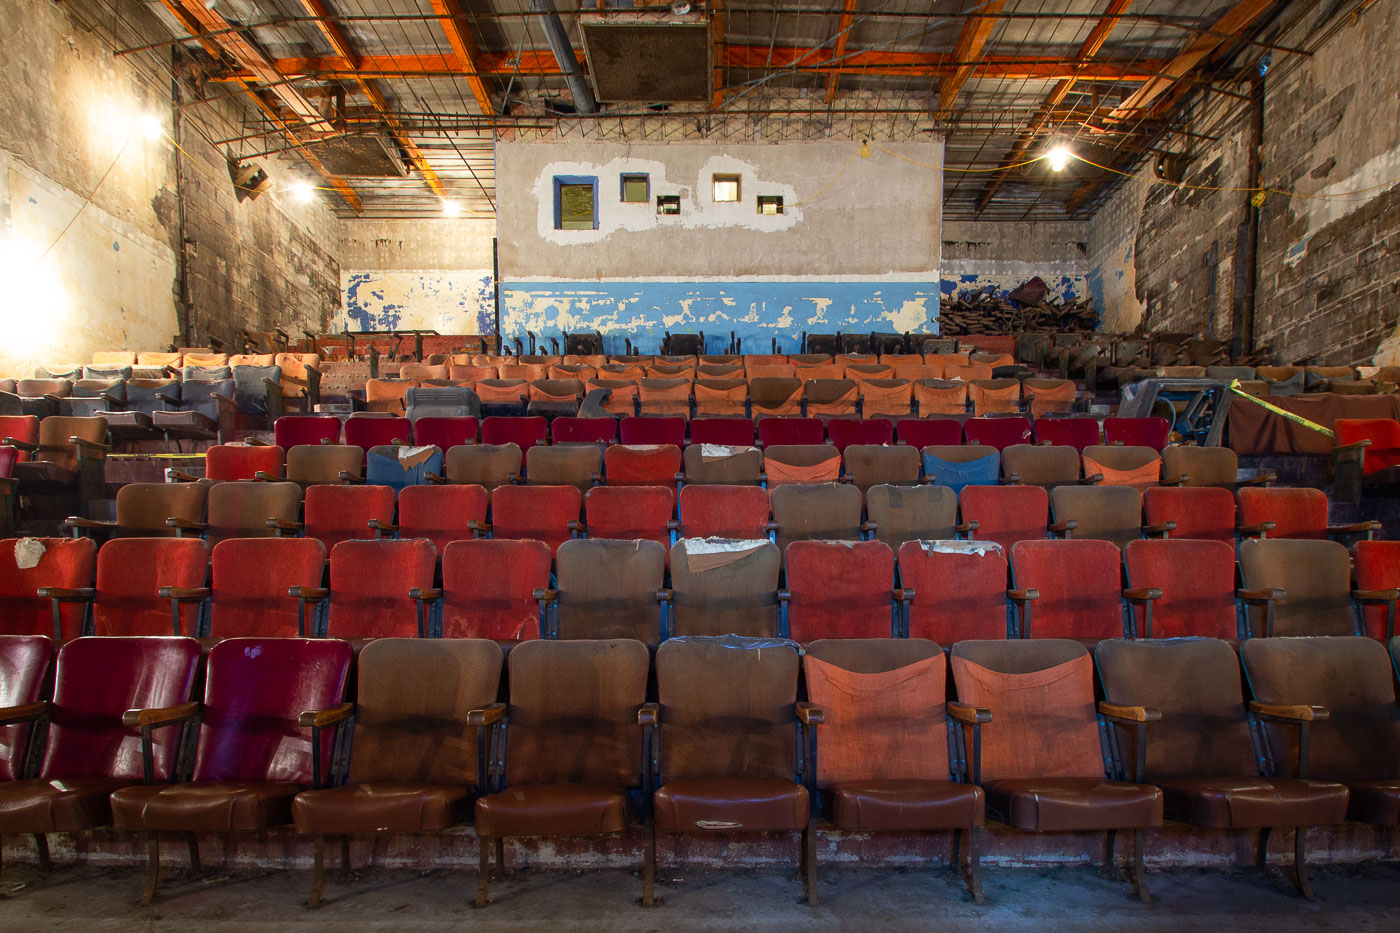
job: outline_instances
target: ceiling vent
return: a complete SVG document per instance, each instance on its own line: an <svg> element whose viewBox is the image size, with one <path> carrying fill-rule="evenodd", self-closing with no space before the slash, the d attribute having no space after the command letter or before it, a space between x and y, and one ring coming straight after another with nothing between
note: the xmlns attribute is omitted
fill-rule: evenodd
<svg viewBox="0 0 1400 933"><path fill-rule="evenodd" d="M688 12L682 15L667 11L580 12L578 19L595 94L601 102L708 102L712 94L713 52L709 23L703 12Z"/></svg>

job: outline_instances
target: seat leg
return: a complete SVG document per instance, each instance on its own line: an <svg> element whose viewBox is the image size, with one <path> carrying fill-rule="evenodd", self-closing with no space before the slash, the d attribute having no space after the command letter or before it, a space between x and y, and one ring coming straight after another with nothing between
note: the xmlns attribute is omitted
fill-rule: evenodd
<svg viewBox="0 0 1400 933"><path fill-rule="evenodd" d="M350 839L348 835L342 835L340 839L341 869L344 874L348 877L351 871L350 844Z"/></svg>
<svg viewBox="0 0 1400 933"><path fill-rule="evenodd" d="M969 829L968 840L968 884L970 893L977 904L985 904L985 897L982 889L981 880L980 851L980 832L976 826Z"/></svg>
<svg viewBox="0 0 1400 933"><path fill-rule="evenodd" d="M1315 900L1315 894L1310 885L1307 872L1306 857L1306 827L1298 825L1295 829L1295 876L1297 885L1301 894L1308 900Z"/></svg>
<svg viewBox="0 0 1400 933"><path fill-rule="evenodd" d="M506 872L504 848L504 837L499 836L494 837L495 859L497 876L503 880L506 876Z"/></svg>
<svg viewBox="0 0 1400 933"><path fill-rule="evenodd" d="M313 871L310 893L308 899L308 907L312 909L319 908L323 901L324 888L325 848L325 836L317 834L314 838L314 848Z"/></svg>
<svg viewBox="0 0 1400 933"><path fill-rule="evenodd" d="M34 837L37 853L39 866L42 871L47 872L52 868L49 848L46 835L43 833L35 833Z"/></svg>
<svg viewBox="0 0 1400 933"><path fill-rule="evenodd" d="M487 906L489 899L489 885L491 846L489 837L479 837L479 861L477 893L474 903L474 907L481 908Z"/></svg>
<svg viewBox="0 0 1400 933"><path fill-rule="evenodd" d="M1145 903L1151 903L1151 896L1146 879L1144 855L1145 841L1145 829L1139 828L1134 831L1134 882L1139 899Z"/></svg>
<svg viewBox="0 0 1400 933"><path fill-rule="evenodd" d="M141 906L150 906L154 899L158 885L160 866L159 838L157 832L149 832L148 837L148 858L146 882L140 902Z"/></svg>
<svg viewBox="0 0 1400 933"><path fill-rule="evenodd" d="M816 906L821 903L817 880L817 863L815 828L810 824L802 831L801 844L801 859L803 863L803 881L805 898L809 905Z"/></svg>
<svg viewBox="0 0 1400 933"><path fill-rule="evenodd" d="M199 852L197 838L195 832L185 832L185 837L189 855L189 866L191 873L198 873L202 872L202 865Z"/></svg>
<svg viewBox="0 0 1400 933"><path fill-rule="evenodd" d="M1116 829L1110 829L1106 831L1104 843L1102 864L1100 870L1101 877L1112 878L1115 870Z"/></svg>
<svg viewBox="0 0 1400 933"><path fill-rule="evenodd" d="M646 907L655 907L654 884L656 869L656 842L654 826L647 824L646 833L643 872L643 890L642 905Z"/></svg>
<svg viewBox="0 0 1400 933"><path fill-rule="evenodd" d="M1257 843L1256 866L1261 870L1266 870L1268 862L1267 847L1271 832L1271 827L1262 827L1259 832Z"/></svg>
<svg viewBox="0 0 1400 933"><path fill-rule="evenodd" d="M960 875L962 872L962 829L954 829L952 833L950 863L950 871L955 875Z"/></svg>

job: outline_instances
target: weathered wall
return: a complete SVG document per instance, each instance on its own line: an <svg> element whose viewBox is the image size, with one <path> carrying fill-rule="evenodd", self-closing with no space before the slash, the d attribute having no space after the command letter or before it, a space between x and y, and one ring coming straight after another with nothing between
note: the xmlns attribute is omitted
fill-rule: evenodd
<svg viewBox="0 0 1400 933"><path fill-rule="evenodd" d="M765 351L775 338L787 352L796 350L802 331L936 331L941 141L889 146L862 159L856 143L844 141L774 145L573 143L499 143L497 171L503 337L600 329L615 351L627 335L653 350L665 330L705 331L710 350L720 350L734 331L748 353ZM599 229L567 232L553 229L553 177L597 176ZM619 177L624 171L649 174L652 200L643 204L621 203ZM741 202L716 204L711 199L711 175L716 172L741 174ZM783 215L758 215L755 195L783 195ZM658 216L654 205L656 194L680 195L681 215Z"/></svg>
<svg viewBox="0 0 1400 933"><path fill-rule="evenodd" d="M446 218L439 220L349 220L342 222L340 253L343 306L331 325L333 330L434 329L443 334L494 334L493 221Z"/></svg>
<svg viewBox="0 0 1400 933"><path fill-rule="evenodd" d="M141 115L153 115L168 133L173 125L169 50L116 57L112 49L167 38L169 34L138 0L115 0L120 14L93 0L11 0L0 23L0 57L12 64L0 91L0 286L5 289L6 339L0 343L0 373L26 373L45 362L86 361L94 350L108 348L157 349L172 343L179 329L175 282L179 247L175 150L168 138L148 139L135 130ZM188 108L182 142L193 158L186 161L184 194L196 341L216 336L231 342L245 327L320 328L339 298L338 270L333 256L318 244L336 242L336 223L324 204L290 206L274 194L237 207L223 160L206 139L237 135L241 103L225 102ZM210 95L224 96L227 86L214 85Z"/></svg>
<svg viewBox="0 0 1400 933"><path fill-rule="evenodd" d="M1003 297L1034 277L1038 277L1049 287L1048 300L1059 302L1085 297L1088 290L1087 224L1074 222L945 222L942 231L940 292L946 298L992 289L992 293Z"/></svg>
<svg viewBox="0 0 1400 933"><path fill-rule="evenodd" d="M1400 120L1396 120L1400 75L1386 40L1400 25L1400 12L1393 5L1375 4L1351 24L1349 13L1324 24L1315 13L1277 41L1284 45L1313 49L1311 58L1274 53L1274 65L1265 76L1264 129L1261 150L1261 183L1267 190L1261 217L1254 346L1268 347L1276 362L1308 360L1326 364L1369 363L1400 318L1400 188ZM1122 187L1090 223L1090 288L1107 330L1127 330L1140 321L1151 331L1190 331L1224 339L1235 337L1232 316L1247 287L1236 276L1240 227L1247 219L1249 192L1231 189L1247 188L1251 105L1233 100L1195 113L1188 129L1216 141L1197 141L1182 188L1155 183L1146 169ZM1386 362L1400 362L1400 337L1385 347Z"/></svg>

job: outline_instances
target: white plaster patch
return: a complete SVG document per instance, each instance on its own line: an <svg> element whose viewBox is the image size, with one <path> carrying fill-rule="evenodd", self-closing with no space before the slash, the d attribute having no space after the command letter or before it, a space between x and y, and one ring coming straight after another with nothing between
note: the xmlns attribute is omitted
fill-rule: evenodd
<svg viewBox="0 0 1400 933"><path fill-rule="evenodd" d="M1313 192L1307 198L1297 197L1291 199L1291 206L1295 214L1306 218L1309 227L1304 242L1319 230L1340 219L1382 194L1400 181L1400 146L1381 153L1369 160L1350 175Z"/></svg>
<svg viewBox="0 0 1400 933"><path fill-rule="evenodd" d="M926 299L920 298L904 301L899 309L893 310L887 310L882 317L891 323L893 331L900 333L920 331L929 320L929 316L926 306Z"/></svg>

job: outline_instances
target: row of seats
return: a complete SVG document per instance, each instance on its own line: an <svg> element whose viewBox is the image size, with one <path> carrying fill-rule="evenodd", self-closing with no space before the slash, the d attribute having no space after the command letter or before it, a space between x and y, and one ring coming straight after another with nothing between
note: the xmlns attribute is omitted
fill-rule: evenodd
<svg viewBox="0 0 1400 933"><path fill-rule="evenodd" d="M974 638L1244 637L1283 635L1393 635L1400 577L1400 542L1361 542L1356 549L1354 590L1352 558L1340 543L1308 540L1250 540L1235 550L1223 542L1178 539L1132 541L1122 551L1099 540L1028 540L1015 543L1007 556L996 542L913 540L895 550L879 540L798 539L784 549L765 538L681 538L669 547L647 539L568 539L553 550L543 540L503 538L451 541L439 552L428 539L346 540L328 548L316 538L229 539L210 546L202 539L114 539L99 548L88 539L10 539L0 543L0 624L10 634L195 635L206 637L321 635L335 637L635 638L652 645L678 635L731 634L810 641L823 638L926 637L947 641Z"/></svg>
<svg viewBox="0 0 1400 933"><path fill-rule="evenodd" d="M1076 641L962 641L945 650L924 639L796 643L731 637L674 638L654 652L630 639L527 642L508 652L490 640L379 639L355 655L348 642L326 639L229 639L214 645L201 665L201 646L191 638L77 639L55 652L45 638L0 638L0 655L17 674L2 685L12 739L0 762L0 832L35 834L47 868L47 835L110 826L148 839L147 905L158 894L160 832L186 833L193 867L200 865L196 833L241 834L290 825L316 845L309 905L323 900L326 841L351 835L441 832L471 820L481 853L476 904L487 906L493 846L498 874L504 871L503 839L523 836L606 836L643 826L642 901L655 902L656 835L778 832L800 836L799 868L807 901L818 903L816 832L955 831L954 854L973 897L980 901L979 830L989 818L1019 832L1105 832L1110 866L1115 832L1133 832L1132 878L1139 897L1149 900L1144 861L1145 830L1171 820L1214 830L1259 832L1261 855L1272 827L1295 827L1294 880L1308 897L1305 829L1353 819L1385 826L1400 821L1400 736L1393 679L1396 647L1354 638L1253 640L1235 650L1224 640L1104 641L1091 654Z"/></svg>

